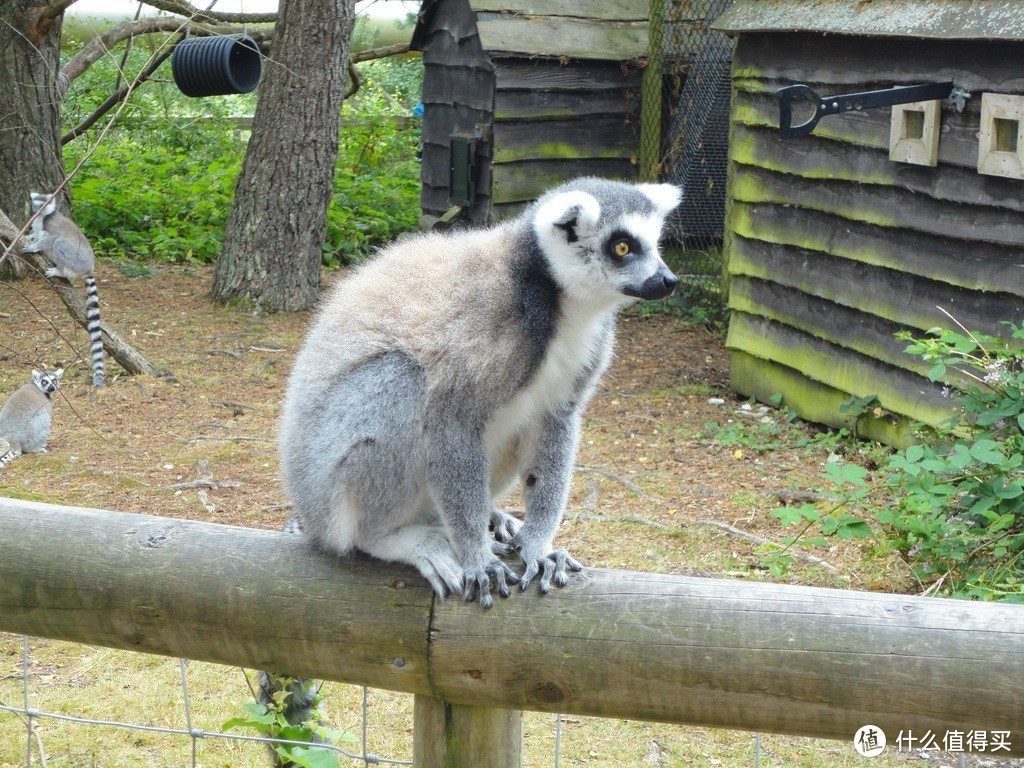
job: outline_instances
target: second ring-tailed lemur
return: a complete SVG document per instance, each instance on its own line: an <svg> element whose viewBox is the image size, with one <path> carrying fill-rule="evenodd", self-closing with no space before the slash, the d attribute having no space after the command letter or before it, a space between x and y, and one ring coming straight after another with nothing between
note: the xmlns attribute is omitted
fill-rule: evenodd
<svg viewBox="0 0 1024 768"><path fill-rule="evenodd" d="M70 281L80 278L84 280L86 295L85 304L87 328L90 338L93 387L105 386L104 348L101 329L98 293L94 275L95 257L88 239L76 224L56 209L55 195L31 193L33 220L29 244L23 252L42 252L53 265L45 273L47 277L62 277Z"/></svg>
<svg viewBox="0 0 1024 768"><path fill-rule="evenodd" d="M22 386L11 395L0 410L0 469L22 453L32 453L45 451L50 432L53 406L51 399L53 393L58 389L64 369L60 368L51 373L32 370L32 381Z"/></svg>
<svg viewBox="0 0 1024 768"><path fill-rule="evenodd" d="M518 218L488 230L418 236L396 242L338 284L310 328L291 372L282 418L280 452L285 482L306 535L318 546L342 554L358 549L378 558L415 565L441 598L452 592L490 607L492 587L503 597L517 580L523 590L538 576L541 593L567 583L567 570L579 571L582 565L552 543L568 498L583 409L611 357L617 309L637 299L661 299L672 293L678 281L659 256L659 242L666 215L680 203L680 189L668 184L631 184L583 177L548 192ZM518 479L522 483L526 512L522 523L492 506ZM518 551L526 569L519 578L498 556Z"/></svg>

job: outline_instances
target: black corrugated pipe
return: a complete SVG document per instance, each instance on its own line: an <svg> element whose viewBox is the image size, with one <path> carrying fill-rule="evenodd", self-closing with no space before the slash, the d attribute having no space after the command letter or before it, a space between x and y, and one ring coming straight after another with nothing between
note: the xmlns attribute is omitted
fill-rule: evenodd
<svg viewBox="0 0 1024 768"><path fill-rule="evenodd" d="M176 44L172 59L172 70L175 82L183 94L190 97L199 97L249 92L256 88L261 74L261 58L258 45L253 38L243 34L187 38Z"/></svg>

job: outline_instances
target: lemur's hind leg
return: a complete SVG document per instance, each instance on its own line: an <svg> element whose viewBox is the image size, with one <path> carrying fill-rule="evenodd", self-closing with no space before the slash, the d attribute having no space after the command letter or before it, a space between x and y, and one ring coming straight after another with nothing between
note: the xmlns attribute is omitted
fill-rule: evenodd
<svg viewBox="0 0 1024 768"><path fill-rule="evenodd" d="M444 528L440 525L419 524L403 527L391 532L360 537L358 548L372 556L388 561L405 563L414 566L429 582L439 597L463 593L463 572Z"/></svg>

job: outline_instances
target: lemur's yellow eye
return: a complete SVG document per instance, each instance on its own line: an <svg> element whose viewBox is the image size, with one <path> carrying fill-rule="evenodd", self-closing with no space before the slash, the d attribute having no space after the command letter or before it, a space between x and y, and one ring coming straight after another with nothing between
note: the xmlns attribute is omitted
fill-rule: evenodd
<svg viewBox="0 0 1024 768"><path fill-rule="evenodd" d="M630 252L630 248L629 244L625 241L618 241L613 247L613 251L616 256L620 257L624 257Z"/></svg>

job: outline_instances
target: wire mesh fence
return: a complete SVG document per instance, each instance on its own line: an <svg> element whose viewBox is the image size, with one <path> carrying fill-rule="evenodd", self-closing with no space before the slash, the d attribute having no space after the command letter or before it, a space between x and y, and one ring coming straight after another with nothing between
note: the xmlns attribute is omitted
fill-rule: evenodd
<svg viewBox="0 0 1024 768"><path fill-rule="evenodd" d="M710 28L712 23L727 7L731 0L651 0L648 78L657 82L645 85L645 99L660 106L645 109L640 154L650 165L642 170L649 176L678 185L683 189L683 201L667 223L668 248L690 291L717 293L723 269L722 252L726 195L732 44L727 36Z"/></svg>
<svg viewBox="0 0 1024 768"><path fill-rule="evenodd" d="M178 768L253 768L270 765L267 748L273 740L243 732L225 731L223 726L253 694L240 669L218 665L0 633L0 768L171 766ZM846 768L864 764L853 743L687 727L676 725L526 713L524 766L590 766L598 768L671 768L694 765L761 768L775 765ZM350 734L338 743L310 745L333 754L339 766L412 765L412 696L353 685L331 684L324 688L327 718ZM933 768L982 764L963 755L933 752L888 754L871 760L875 768L904 768L907 757L928 758ZM984 764L992 768L1017 766L1019 761L999 759L995 751ZM310 765L329 765L320 759Z"/></svg>

